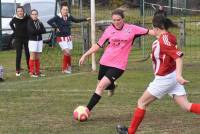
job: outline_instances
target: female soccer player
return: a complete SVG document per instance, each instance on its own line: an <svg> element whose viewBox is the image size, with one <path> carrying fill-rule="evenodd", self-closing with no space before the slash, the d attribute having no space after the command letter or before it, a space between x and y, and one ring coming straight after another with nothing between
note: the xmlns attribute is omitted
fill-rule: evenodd
<svg viewBox="0 0 200 134"><path fill-rule="evenodd" d="M200 104L196 104L192 103L187 100L186 92L183 85L189 82L183 78L182 75L182 61L183 53L177 48L176 37L168 31L168 28L175 26L173 22L162 14L158 14L156 15L155 15L152 21L153 25L153 29L155 33L157 40L153 42L152 47L152 56L153 66L155 77L155 79L151 82L146 90L143 94L138 101L137 107L132 118L129 128L119 125L117 127L117 132L120 134L135 134L138 127L142 121L144 117L147 106L157 99L161 99L164 95L169 94L174 100L183 110L194 113L199 114L200 114Z"/></svg>
<svg viewBox="0 0 200 134"><path fill-rule="evenodd" d="M100 60L100 67L98 77L99 82L98 83L95 92L91 98L87 106L88 110L91 111L94 106L98 103L101 97L104 90L104 89L108 89L110 96L114 93L115 86L114 82L122 75L125 70L127 66L128 56L132 48L135 38L144 35L149 34L154 35L153 31L134 25L125 23L124 20L124 14L122 10L118 9L112 12L112 16L113 24L107 27L97 44L93 45L79 60L79 64L83 64L87 56L98 51L99 49L103 47L106 42L108 42L108 45L103 54Z"/></svg>
<svg viewBox="0 0 200 134"><path fill-rule="evenodd" d="M30 53L29 67L30 67L29 73L31 77L45 76L40 72L40 55L42 51L43 47L43 43L42 36L43 33L46 33L46 31L43 24L39 21L38 16L38 11L34 9L32 10L31 11L31 19L28 20L27 28L28 30L29 40L28 45Z"/></svg>
<svg viewBox="0 0 200 134"><path fill-rule="evenodd" d="M18 6L16 10L16 15L10 22L10 26L14 33L14 37L15 41L14 40L14 45L16 49L16 76L20 76L21 62L22 51L23 47L24 47L26 58L27 66L29 71L29 59L30 57L28 47L28 39L27 28L27 24L29 17L30 16L25 15L24 10L22 6Z"/></svg>
<svg viewBox="0 0 200 134"><path fill-rule="evenodd" d="M47 22L50 25L54 28L56 28L57 32L56 33L57 39L56 39L61 48L63 52L63 64L62 69L63 73L71 74L71 51L73 48L71 36L71 23L73 22L77 23L89 20L89 18L78 19L73 17L69 12L69 10L66 2L62 4L61 5L61 10L60 15L54 17Z"/></svg>

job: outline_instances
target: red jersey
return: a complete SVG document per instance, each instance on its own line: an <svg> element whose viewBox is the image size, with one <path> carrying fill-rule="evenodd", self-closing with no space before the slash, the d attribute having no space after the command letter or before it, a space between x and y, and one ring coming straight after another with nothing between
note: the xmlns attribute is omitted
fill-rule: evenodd
<svg viewBox="0 0 200 134"><path fill-rule="evenodd" d="M165 32L167 33L162 34L159 39L153 42L152 47L152 52L151 56L153 63L154 74L160 76L164 76L172 72L176 69L176 64L175 59L182 56L183 54L177 47L176 37L170 33L169 32Z"/></svg>

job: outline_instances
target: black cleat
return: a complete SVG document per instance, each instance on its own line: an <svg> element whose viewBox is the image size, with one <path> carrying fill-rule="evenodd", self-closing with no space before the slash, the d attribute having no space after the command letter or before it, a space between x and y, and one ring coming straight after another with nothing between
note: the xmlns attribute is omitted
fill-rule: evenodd
<svg viewBox="0 0 200 134"><path fill-rule="evenodd" d="M121 125L117 125L116 128L116 129L118 133L119 134L128 134L128 128L125 126Z"/></svg>
<svg viewBox="0 0 200 134"><path fill-rule="evenodd" d="M118 86L117 82L114 82L114 84L113 89L109 89L108 92L108 96L110 97L114 95L115 90Z"/></svg>

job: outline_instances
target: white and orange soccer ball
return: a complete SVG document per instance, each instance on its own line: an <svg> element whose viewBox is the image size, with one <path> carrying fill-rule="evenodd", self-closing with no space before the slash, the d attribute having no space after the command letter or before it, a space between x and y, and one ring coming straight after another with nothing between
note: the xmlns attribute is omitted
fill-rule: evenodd
<svg viewBox="0 0 200 134"><path fill-rule="evenodd" d="M90 114L90 112L87 107L83 106L79 106L74 110L73 115L74 119L82 122L87 120L89 118Z"/></svg>

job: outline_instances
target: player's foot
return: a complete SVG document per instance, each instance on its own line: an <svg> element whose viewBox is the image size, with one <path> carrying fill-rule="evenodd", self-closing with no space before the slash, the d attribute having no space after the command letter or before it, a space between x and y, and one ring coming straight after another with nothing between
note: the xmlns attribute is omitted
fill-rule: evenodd
<svg viewBox="0 0 200 134"><path fill-rule="evenodd" d="M121 125L117 125L116 128L118 134L128 134L128 128L125 126Z"/></svg>
<svg viewBox="0 0 200 134"><path fill-rule="evenodd" d="M40 72L38 75L40 77L46 77L46 75Z"/></svg>
<svg viewBox="0 0 200 134"><path fill-rule="evenodd" d="M19 71L16 71L16 76L19 77L21 75Z"/></svg>
<svg viewBox="0 0 200 134"><path fill-rule="evenodd" d="M38 78L38 75L37 75L33 73L29 73L30 77L34 78Z"/></svg>
<svg viewBox="0 0 200 134"><path fill-rule="evenodd" d="M88 115L89 118L91 114L91 113L87 107L86 111Z"/></svg>
<svg viewBox="0 0 200 134"><path fill-rule="evenodd" d="M70 65L66 70L63 70L63 73L70 74L72 73L72 69Z"/></svg>
<svg viewBox="0 0 200 134"><path fill-rule="evenodd" d="M114 82L115 87L113 88L115 89L110 90L108 90L108 96L110 97L114 95L115 90L116 89L118 85L117 86L117 82Z"/></svg>

